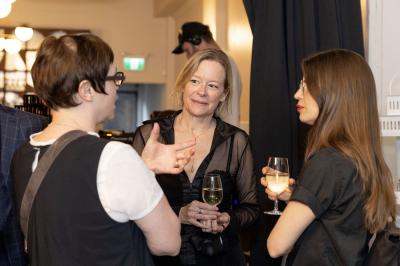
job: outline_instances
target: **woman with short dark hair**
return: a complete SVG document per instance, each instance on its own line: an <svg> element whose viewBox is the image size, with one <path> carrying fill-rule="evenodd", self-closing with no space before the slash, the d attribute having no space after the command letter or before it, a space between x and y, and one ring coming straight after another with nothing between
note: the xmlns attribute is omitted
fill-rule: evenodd
<svg viewBox="0 0 400 266"><path fill-rule="evenodd" d="M113 117L118 88L126 78L122 72L118 72L113 62L114 58L111 48L100 38L90 34L81 35L65 35L60 38L48 37L43 41L32 69L32 74L36 93L52 109L52 122L41 132L30 136L30 140L20 148L14 156L12 169L17 206L20 208L27 184L41 157L55 141L68 132L75 130L88 132L66 146L54 161L41 184L33 203L29 218L29 227L27 241L29 264L33 266L44 265L152 265L147 246L154 255L176 255L180 247L180 224L155 179L154 173L179 173L190 157L190 151L180 151L193 145L195 141L174 145L164 145L157 142L160 128L156 125L142 154L142 160L132 147L123 143L101 139L95 131L98 124Z"/></svg>

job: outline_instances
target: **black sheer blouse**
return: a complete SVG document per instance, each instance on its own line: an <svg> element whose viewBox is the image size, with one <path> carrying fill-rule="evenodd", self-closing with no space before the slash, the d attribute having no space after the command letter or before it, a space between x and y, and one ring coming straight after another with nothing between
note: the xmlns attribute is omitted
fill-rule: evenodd
<svg viewBox="0 0 400 266"><path fill-rule="evenodd" d="M217 123L212 142L210 151L198 168L192 183L191 184L185 171L178 175L161 174L156 177L174 211L179 215L180 208L188 204L194 200L202 201L201 197L202 179L206 173L217 172L221 175L222 179L224 194L222 203L218 206L220 210L230 213L231 217L231 223L227 230L233 231L237 235L238 228L242 228L255 222L258 217L260 210L258 203L258 198L256 188L256 177L254 171L254 164L248 136L243 130L226 123L217 117L215 117ZM150 135L154 122L159 122L161 137L160 142L168 144L174 143L174 121L179 112L170 116L156 121L146 121L143 126L138 128L135 134L133 146L140 155L142 153L144 146ZM197 256L193 248L189 242L189 238L200 229L192 225L183 224L181 232L182 240L182 246L180 256L181 261L185 264L190 264L198 260Z"/></svg>

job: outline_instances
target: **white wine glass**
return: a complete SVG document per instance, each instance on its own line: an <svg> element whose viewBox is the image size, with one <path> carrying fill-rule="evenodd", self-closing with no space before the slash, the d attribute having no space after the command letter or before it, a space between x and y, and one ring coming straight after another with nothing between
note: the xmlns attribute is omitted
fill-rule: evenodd
<svg viewBox="0 0 400 266"><path fill-rule="evenodd" d="M202 197L204 202L211 205L216 206L221 203L221 202L223 198L223 190L222 185L221 178L219 174L206 174L204 177L203 181L202 190Z"/></svg>
<svg viewBox="0 0 400 266"><path fill-rule="evenodd" d="M267 165L267 171L265 179L266 179L268 189L278 194L278 195L285 191L289 184L289 164L287 158L277 157L269 157ZM274 202L274 209L270 211L265 211L264 214L276 215L280 215L283 213L278 210L278 198Z"/></svg>

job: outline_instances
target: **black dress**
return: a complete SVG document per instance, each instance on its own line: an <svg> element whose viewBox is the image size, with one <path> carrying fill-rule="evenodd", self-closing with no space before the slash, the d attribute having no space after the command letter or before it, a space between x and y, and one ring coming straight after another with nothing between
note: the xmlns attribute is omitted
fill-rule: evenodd
<svg viewBox="0 0 400 266"><path fill-rule="evenodd" d="M363 206L363 195L361 179L352 161L333 148L324 148L314 154L305 165L302 170L296 187L290 201L298 201L310 207L316 218L306 229L296 242L287 260L287 265L319 265L324 266L349 265L362 265L367 255L369 235L364 223Z"/></svg>
<svg viewBox="0 0 400 266"><path fill-rule="evenodd" d="M250 146L248 136L243 130L226 123L216 116L216 126L210 151L198 168L192 184L185 172L177 175L161 174L156 177L174 211L178 215L181 208L194 200L202 201L201 196L202 179L205 173L216 172L221 175L224 193L222 203L218 206L221 211L229 212L232 221L223 234L228 240L230 248L224 254L213 256L204 255L195 249L193 237L204 235L200 229L192 225L182 224L181 232L182 242L181 250L178 257L154 257L156 265L244 265L244 259L239 240L239 229L249 225L256 221L260 211L256 189L256 177L254 171L254 164ZM153 122L159 122L162 143L170 144L174 143L174 121L179 112L157 121L149 121L137 129L134 139L133 146L140 155L153 127Z"/></svg>

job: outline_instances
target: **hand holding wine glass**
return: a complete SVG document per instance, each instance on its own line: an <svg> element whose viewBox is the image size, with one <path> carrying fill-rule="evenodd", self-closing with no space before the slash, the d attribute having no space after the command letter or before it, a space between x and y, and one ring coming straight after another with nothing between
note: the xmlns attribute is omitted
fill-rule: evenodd
<svg viewBox="0 0 400 266"><path fill-rule="evenodd" d="M277 199L287 202L290 200L293 190L294 187L296 183L295 179L289 177L289 185L283 192L278 194L275 192L271 191L268 187L268 185L265 176L267 172L268 168L269 167L264 167L262 170L262 172L264 176L260 178L261 185L262 184L265 188L265 192L267 195L269 199L274 201Z"/></svg>
<svg viewBox="0 0 400 266"><path fill-rule="evenodd" d="M206 174L203 180L202 193L202 197L204 202L213 206L216 206L222 202L223 196L223 189L220 174ZM226 213L221 213L221 215L215 220L204 221L204 223L211 223L211 230L203 230L203 231L216 233L224 230L228 225L230 221L230 216Z"/></svg>
<svg viewBox="0 0 400 266"><path fill-rule="evenodd" d="M285 191L289 184L289 166L287 158L275 157L269 157L266 169L266 173L265 180L263 180L267 185L268 189L278 195ZM274 202L274 209L270 211L264 212L264 213L272 215L282 215L278 208L278 198Z"/></svg>
<svg viewBox="0 0 400 266"><path fill-rule="evenodd" d="M219 174L206 174L203 179L202 194L203 201L213 206L216 206L221 203L221 202L223 198L223 191L221 179Z"/></svg>

